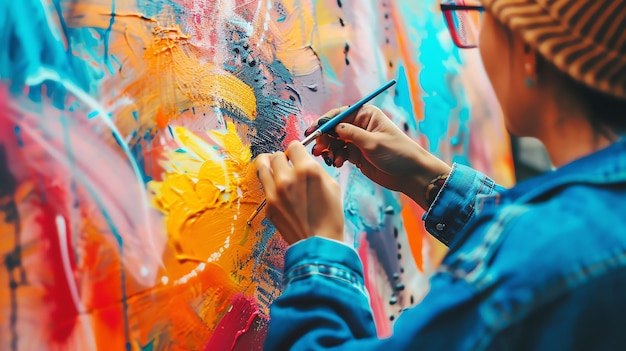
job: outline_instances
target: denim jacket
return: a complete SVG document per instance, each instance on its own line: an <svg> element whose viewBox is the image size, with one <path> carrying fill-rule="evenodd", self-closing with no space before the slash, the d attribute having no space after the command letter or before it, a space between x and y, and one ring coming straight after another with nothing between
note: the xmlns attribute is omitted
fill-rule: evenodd
<svg viewBox="0 0 626 351"><path fill-rule="evenodd" d="M362 265L355 251L342 243L316 237L299 242L288 249L284 269L284 292L271 306L269 330L264 350L622 350L626 350L626 142L620 141L607 148L507 190L495 185L491 179L467 167L455 164L451 174L424 218L427 230L449 246L449 251L430 282L430 290L421 303L404 311L395 323L393 335L385 339L377 338L367 292L364 287Z"/></svg>

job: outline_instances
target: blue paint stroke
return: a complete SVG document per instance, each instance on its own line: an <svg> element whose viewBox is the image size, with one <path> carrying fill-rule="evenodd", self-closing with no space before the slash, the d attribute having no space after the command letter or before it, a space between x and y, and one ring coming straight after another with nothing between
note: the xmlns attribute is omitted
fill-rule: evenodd
<svg viewBox="0 0 626 351"><path fill-rule="evenodd" d="M23 147L24 147L24 142L22 136L21 128L17 125L14 128L14 132L16 136L18 145L20 148Z"/></svg>

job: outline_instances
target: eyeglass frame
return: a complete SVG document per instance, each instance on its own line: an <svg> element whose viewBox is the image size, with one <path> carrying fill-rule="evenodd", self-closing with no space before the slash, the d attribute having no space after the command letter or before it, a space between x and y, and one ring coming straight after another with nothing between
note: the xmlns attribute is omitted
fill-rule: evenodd
<svg viewBox="0 0 626 351"><path fill-rule="evenodd" d="M484 6L478 5L459 5L447 2L440 3L440 8L444 17L448 30L452 38L455 45L459 48L463 49L467 49L476 48L478 44L464 45L458 35L456 27L453 20L451 12L458 10L473 10L481 12L485 10Z"/></svg>

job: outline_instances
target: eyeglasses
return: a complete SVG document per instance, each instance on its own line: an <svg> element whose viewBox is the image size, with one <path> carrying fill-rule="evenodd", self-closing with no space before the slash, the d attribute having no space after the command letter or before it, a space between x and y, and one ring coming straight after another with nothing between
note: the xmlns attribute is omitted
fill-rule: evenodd
<svg viewBox="0 0 626 351"><path fill-rule="evenodd" d="M450 33L455 44L460 48L475 48L478 44L478 40L484 7L479 5L466 5L464 0L458 0L456 1L443 1L440 6Z"/></svg>

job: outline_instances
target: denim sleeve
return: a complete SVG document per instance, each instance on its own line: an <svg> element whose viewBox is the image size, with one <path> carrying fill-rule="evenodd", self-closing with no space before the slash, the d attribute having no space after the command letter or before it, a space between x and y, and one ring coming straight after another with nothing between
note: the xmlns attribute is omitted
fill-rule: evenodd
<svg viewBox="0 0 626 351"><path fill-rule="evenodd" d="M424 215L423 219L425 223L426 230L445 245L449 245L452 240L463 228L473 215L475 202L478 195L491 195L497 192L501 192L506 189L498 185L491 179L483 174L469 167L457 163L453 164L451 172L429 209Z"/></svg>
<svg viewBox="0 0 626 351"><path fill-rule="evenodd" d="M283 280L283 294L271 305L269 330L263 350L310 350L325 349L330 345L339 345L355 339L376 338L376 331L369 303L369 298L364 285L362 265L356 251L342 243L318 237L312 237L291 246L286 252Z"/></svg>
<svg viewBox="0 0 626 351"><path fill-rule="evenodd" d="M283 294L271 305L269 327L264 346L264 351L303 350L338 350L347 351L402 350L470 349L487 331L477 312L480 299L463 279L457 279L447 274L437 274L431 281L431 290L421 304L403 311L395 324L393 336L385 339L378 339L367 293L364 287L362 266L359 257L353 249L341 243L326 239L314 237L302 241L289 248L286 255Z"/></svg>

